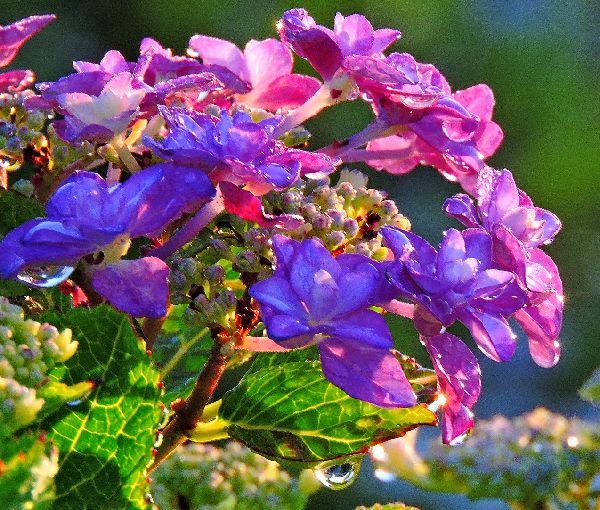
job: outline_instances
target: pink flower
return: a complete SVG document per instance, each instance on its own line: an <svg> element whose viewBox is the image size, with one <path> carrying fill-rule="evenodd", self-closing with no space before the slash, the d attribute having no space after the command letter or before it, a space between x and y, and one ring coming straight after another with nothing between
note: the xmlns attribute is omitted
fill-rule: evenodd
<svg viewBox="0 0 600 510"><path fill-rule="evenodd" d="M189 42L190 53L202 58L203 63L212 67L218 66L227 69L249 84L251 89L248 93L235 95L236 101L254 107L275 111L281 108L292 109L302 104L317 91L320 85L319 81L310 77L292 73L293 61L292 52L280 42L274 39L259 41L252 40L248 42L243 52L229 41L202 35L194 35Z"/></svg>

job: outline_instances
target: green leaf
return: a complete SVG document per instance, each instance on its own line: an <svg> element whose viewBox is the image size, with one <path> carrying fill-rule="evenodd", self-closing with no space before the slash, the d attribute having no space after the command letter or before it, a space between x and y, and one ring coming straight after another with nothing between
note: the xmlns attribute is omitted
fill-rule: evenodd
<svg viewBox="0 0 600 510"><path fill-rule="evenodd" d="M197 377L209 356L212 345L212 339L208 329L195 327L185 322L183 315L188 305L174 305L171 310L168 317L163 326L159 338L154 347L153 358L161 371L161 377L164 383L165 391L162 400L167 407L176 399L180 397L185 397L189 394L195 383Z"/></svg>
<svg viewBox="0 0 600 510"><path fill-rule="evenodd" d="M45 216L45 212L43 206L34 200L12 191L5 191L0 188L0 210L2 213L0 216L0 237L4 236L13 229L31 219L37 217Z"/></svg>
<svg viewBox="0 0 600 510"><path fill-rule="evenodd" d="M51 381L39 388L36 392L37 397L44 399L44 404L35 421L46 419L59 410L63 406L67 404L73 405L77 402L86 397L95 387L94 382L88 381L81 382L73 385L69 385L56 381Z"/></svg>
<svg viewBox="0 0 600 510"><path fill-rule="evenodd" d="M365 452L373 445L402 435L415 426L426 424L432 425L437 423L435 415L425 407L420 405L410 408L385 409L352 398L324 378L319 362L291 362L260 369L246 375L235 388L224 395L218 418L226 422L226 429L230 436L240 441L258 453L281 463L309 466Z"/></svg>
<svg viewBox="0 0 600 510"><path fill-rule="evenodd" d="M584 399L596 405L600 405L600 367L593 372L591 376L581 388L579 391L580 396Z"/></svg>
<svg viewBox="0 0 600 510"><path fill-rule="evenodd" d="M148 508L145 499L147 483L144 471L146 464L150 461L157 425L160 415L159 403L158 374L152 366L142 344L134 334L127 317L104 304L91 310L79 308L63 314L47 313L43 318L60 328L70 327L79 344L76 355L65 363L64 382L70 384L93 380L98 383L89 398L54 415L42 424L60 450L59 469L56 478L56 495L52 500L52 509L135 509Z"/></svg>
<svg viewBox="0 0 600 510"><path fill-rule="evenodd" d="M317 361L319 358L319 354L315 345L304 349L296 349L285 352L269 353L257 353L253 359L253 361L246 374L247 376L262 369L264 369L286 363L310 361Z"/></svg>
<svg viewBox="0 0 600 510"><path fill-rule="evenodd" d="M0 498L3 510L21 510L27 508L44 509L49 507L48 498L52 497L54 490L53 478L56 472L58 460L58 450L43 436L29 433L0 443ZM46 503L40 503L42 499L46 499Z"/></svg>

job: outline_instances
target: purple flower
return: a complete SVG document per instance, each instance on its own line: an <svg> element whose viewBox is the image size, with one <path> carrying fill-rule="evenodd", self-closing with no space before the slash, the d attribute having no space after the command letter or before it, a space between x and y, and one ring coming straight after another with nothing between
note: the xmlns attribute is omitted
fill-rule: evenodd
<svg viewBox="0 0 600 510"><path fill-rule="evenodd" d="M181 109L160 108L161 113L167 122L170 134L160 143L146 137L145 142L161 157L178 165L199 168L206 172L214 184L219 185L227 210L253 222L261 218L268 224L270 220L264 216L260 202L256 197L274 189L284 189L292 185L300 175L320 178L332 172L334 168L331 160L325 155L287 148L273 137L273 131L280 121L278 117L270 118L255 123L247 113L238 112L231 116L224 110L219 118L204 114L197 114Z"/></svg>
<svg viewBox="0 0 600 510"><path fill-rule="evenodd" d="M345 17L338 13L335 18L334 31L316 23L305 9L293 9L285 12L282 18L278 24L278 28L282 41L288 45L301 57L307 59L326 81L330 81L339 69L345 66L345 58L356 55L380 56L386 48L400 37L400 32L395 30L387 29L374 30L368 19L361 15L355 14Z"/></svg>
<svg viewBox="0 0 600 510"><path fill-rule="evenodd" d="M41 16L32 16L3 27L0 26L0 68L9 65L16 56L21 48L27 41L55 19L55 15L43 15ZM13 70L4 73L0 73L0 93L8 92L13 93L22 90L30 85L34 82L35 76L32 71L24 70Z"/></svg>
<svg viewBox="0 0 600 510"><path fill-rule="evenodd" d="M243 103L249 106L274 111L284 108L288 109L300 106L317 91L320 85L319 81L311 77L292 73L293 59L291 52L279 41L272 39L260 41L251 40L247 44L243 52L229 41L202 35L195 35L189 41L190 54L201 57L204 64L214 71L219 68L225 68L250 85L250 92L235 95L236 102Z"/></svg>
<svg viewBox="0 0 600 510"><path fill-rule="evenodd" d="M420 70L418 84L408 86L409 91L416 89L415 95L389 90L384 93L371 88L371 93L378 116L391 126L403 126L399 133L369 142L365 158L368 164L379 170L385 170L393 174L407 173L420 164L433 166L450 180L459 182L466 191L473 192L478 174L484 166L483 160L495 153L503 138L502 130L492 119L494 102L493 91L483 83L452 94L442 76L432 79L439 74L431 65L423 82ZM446 95L435 97L435 89L442 91ZM425 90L418 96L418 87ZM418 64L419 71L424 65Z"/></svg>
<svg viewBox="0 0 600 510"><path fill-rule="evenodd" d="M408 407L416 404L415 395L399 363L389 350L393 347L393 340L384 318L368 308L377 302L389 299L382 284L382 273L372 260L359 255L341 255L336 258L317 240L309 239L301 243L282 236L274 236L273 241L277 264L274 276L253 285L250 290L251 296L258 301L269 336L284 348L301 348L317 343L324 374L330 381L353 397L384 407Z"/></svg>
<svg viewBox="0 0 600 510"><path fill-rule="evenodd" d="M76 72L53 83L38 84L41 96L27 99L27 108L54 108L58 113L65 115L65 119L54 124L60 136L71 143L85 139L94 141L105 142L128 127L135 118L142 117L146 118L156 114L158 105L188 106L192 108L201 108L210 99L219 99L209 93L228 95L232 92L247 92L247 86L232 73L224 69L217 73L207 71L207 67L190 58L175 56L156 41L148 38L142 41L138 62L129 62L116 50L108 51L99 64L77 60L73 65Z"/></svg>
<svg viewBox="0 0 600 510"><path fill-rule="evenodd" d="M56 19L56 15L40 15L26 18L6 26L0 26L0 67L4 67L11 63L18 53L21 48L26 42L49 24Z"/></svg>
<svg viewBox="0 0 600 510"><path fill-rule="evenodd" d="M452 229L447 230L438 252L429 243L415 234L391 227L383 227L381 231L386 242L394 254L395 260L388 269L388 278L397 287L401 296L417 303L414 316L415 326L423 336L435 336L457 320L466 325L480 349L489 357L497 361L506 361L512 357L516 348L515 337L506 319L525 304L525 294L519 286L513 273L492 268L492 240L488 233L480 229L469 229L462 232Z"/></svg>
<svg viewBox="0 0 600 510"><path fill-rule="evenodd" d="M560 354L560 346L557 340L561 328L563 304L562 285L558 271L552 259L543 253L539 247L550 243L562 226L558 217L549 211L536 207L528 196L518 189L510 171L506 170L499 172L488 167L480 176L478 187L478 203L476 207L471 198L466 195L457 195L447 200L444 206L446 213L470 227L481 227L489 232L493 240L493 262L495 266L514 273L523 289L528 290L528 304L515 316L528 335L532 357L540 366L552 366L557 362Z"/></svg>
<svg viewBox="0 0 600 510"><path fill-rule="evenodd" d="M473 414L470 410L476 403L481 391L481 373L477 359L466 345L457 337L448 333L420 339L431 357L437 378L439 391L444 397L443 409L442 440L447 444L458 440L473 428Z"/></svg>
<svg viewBox="0 0 600 510"><path fill-rule="evenodd" d="M473 415L471 411L479 396L481 389L481 373L477 359L466 345L457 337L448 333L444 333L439 335L423 338L422 341L429 353L437 375L439 392L446 398L443 404L443 429L442 434L443 442L447 444L458 440L473 427Z"/></svg>
<svg viewBox="0 0 600 510"><path fill-rule="evenodd" d="M139 106L145 94L145 90L134 87L134 76L128 72L111 73L99 70L69 75L53 83L42 83L38 85L42 98L35 98L27 107L51 106L64 116L64 120L55 122L54 125L59 135L68 142L87 140L106 142L127 128L139 112Z"/></svg>
<svg viewBox="0 0 600 510"><path fill-rule="evenodd" d="M0 278L17 278L27 283L27 274L45 266L74 266L84 257L90 262L85 268L95 290L120 310L135 316L160 317L166 313L168 294L167 277L170 271L164 262L154 257L146 257L135 260L122 260L134 238L159 235L166 225L186 212L192 212L214 196L214 189L204 173L163 163L135 173L124 183L109 187L99 175L89 172L76 172L57 189L46 205L47 217L30 220L9 233L0 243ZM71 273L65 272L63 280Z"/></svg>
<svg viewBox="0 0 600 510"><path fill-rule="evenodd" d="M232 94L241 94L246 92L250 89L245 82L229 70L221 67L204 65L191 58L174 55L170 49L163 48L158 42L150 38L144 38L140 46L140 56L133 72L148 92L141 106L141 110L147 115L157 113L157 105L176 106L186 106L192 109L201 110L205 105L213 103L228 106L227 98Z"/></svg>

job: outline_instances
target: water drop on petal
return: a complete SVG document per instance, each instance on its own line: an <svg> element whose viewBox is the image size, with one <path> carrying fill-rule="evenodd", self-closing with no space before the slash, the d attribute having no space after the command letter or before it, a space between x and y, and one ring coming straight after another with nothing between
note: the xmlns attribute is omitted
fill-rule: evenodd
<svg viewBox="0 0 600 510"><path fill-rule="evenodd" d="M323 486L332 490L341 490L346 488L354 482L357 477L359 469L359 464L351 461L340 464L332 465L314 470L315 476Z"/></svg>
<svg viewBox="0 0 600 510"><path fill-rule="evenodd" d="M74 270L74 267L68 266L58 266L44 265L46 266L31 267L24 270L17 275L16 279L29 286L41 288L47 288L56 286L68 279Z"/></svg>
<svg viewBox="0 0 600 510"><path fill-rule="evenodd" d="M410 108L418 109L422 109L430 107L435 104L439 97L436 95L429 95L431 96L423 95L417 95L411 96L407 95L400 98L400 101L406 106Z"/></svg>

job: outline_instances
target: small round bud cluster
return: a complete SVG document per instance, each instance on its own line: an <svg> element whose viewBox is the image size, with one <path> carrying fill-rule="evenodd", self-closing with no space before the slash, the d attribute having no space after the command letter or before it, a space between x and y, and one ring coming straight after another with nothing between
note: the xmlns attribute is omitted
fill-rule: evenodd
<svg viewBox="0 0 600 510"><path fill-rule="evenodd" d="M381 226L390 225L409 230L411 222L399 212L397 206L392 200L388 200L383 192L366 187L367 179L361 172L344 170L337 184L333 186L327 181L307 181L281 194L271 193L266 197L267 207L287 213L301 215L307 222L290 234L297 239L313 237L321 239L327 248L335 252L357 253L379 260L386 258L388 250L383 247L378 233Z"/></svg>
<svg viewBox="0 0 600 510"><path fill-rule="evenodd" d="M13 431L31 422L43 404L43 400L36 398L35 388L42 384L49 370L56 364L67 360L72 357L79 343L72 340L72 333L69 328L60 332L52 325L25 319L23 310L19 307L9 303L6 298L0 296L0 415L2 423L12 423Z"/></svg>
<svg viewBox="0 0 600 510"><path fill-rule="evenodd" d="M262 508L276 508L282 510L300 510L305 507L307 496L299 490L297 481L293 478L276 463L253 453L248 449L235 442L230 442L223 448L201 444L191 444L178 450L157 468L153 475L151 490L155 501L159 508L169 508L220 509L252 510Z"/></svg>
<svg viewBox="0 0 600 510"><path fill-rule="evenodd" d="M221 263L241 259L250 261L256 254L249 252L245 259L243 251L234 256L231 249L226 243L219 239L211 241L208 246L201 253L194 257L177 258L173 261L170 282L172 291L171 300L174 304L190 304L184 316L186 321L195 326L201 327L215 325L228 329L235 323L235 313L237 301L234 291L225 284L226 270Z"/></svg>
<svg viewBox="0 0 600 510"><path fill-rule="evenodd" d="M552 508L568 508L577 501L586 501L586 508L596 508L600 500L591 487L594 478L600 471L600 430L593 424L574 419L569 419L541 408L526 415L510 420L503 417L496 417L488 421L479 422L472 436L460 447L433 446L429 460L432 480L454 478L470 498L497 497L507 501L519 501L529 508L536 508L541 502L552 503Z"/></svg>

